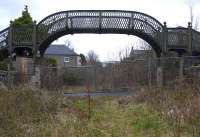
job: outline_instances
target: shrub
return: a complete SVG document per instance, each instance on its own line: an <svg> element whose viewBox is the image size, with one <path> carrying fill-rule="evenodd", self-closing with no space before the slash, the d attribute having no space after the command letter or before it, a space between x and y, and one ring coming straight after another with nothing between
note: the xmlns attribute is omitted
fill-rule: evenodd
<svg viewBox="0 0 200 137"><path fill-rule="evenodd" d="M82 76L77 74L79 73L73 72L65 72L63 75L63 82L66 83L66 84L71 86L76 85L81 85L83 81L84 80L80 77Z"/></svg>
<svg viewBox="0 0 200 137"><path fill-rule="evenodd" d="M8 63L4 60L5 61L1 61L0 64L0 70L2 70L6 71L8 68Z"/></svg>
<svg viewBox="0 0 200 137"><path fill-rule="evenodd" d="M48 64L55 67L56 65L57 67L57 60L54 58L47 58L47 64Z"/></svg>

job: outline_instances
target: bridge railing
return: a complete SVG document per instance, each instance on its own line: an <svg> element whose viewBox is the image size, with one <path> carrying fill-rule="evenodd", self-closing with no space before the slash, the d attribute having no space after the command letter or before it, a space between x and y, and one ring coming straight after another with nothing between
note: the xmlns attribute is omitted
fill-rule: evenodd
<svg viewBox="0 0 200 137"><path fill-rule="evenodd" d="M33 42L33 26L32 24L30 25L26 25L16 26L12 27L12 46L15 47L26 46L26 47L34 45L32 44Z"/></svg>
<svg viewBox="0 0 200 137"><path fill-rule="evenodd" d="M193 42L192 40L193 50L200 51L200 32L198 32L194 30L193 30L192 34L192 38Z"/></svg>
<svg viewBox="0 0 200 137"><path fill-rule="evenodd" d="M168 28L168 33L167 31L168 35L168 48L172 49L175 48L181 48L185 49L183 48L188 48L188 29L186 28Z"/></svg>
<svg viewBox="0 0 200 137"><path fill-rule="evenodd" d="M156 19L145 14L137 12L125 11L107 11L105 10L99 11L93 10L95 11L66 11L53 14L47 17L43 20L37 25L38 38L38 42L40 43L44 40L51 35L52 35L57 32L65 32L70 34L77 33L116 33L131 34L134 32L139 35L139 33L144 33L148 36L158 41L156 42L161 42L160 37L158 39L158 35L162 32L163 26L163 25L159 23Z"/></svg>
<svg viewBox="0 0 200 137"><path fill-rule="evenodd" d="M7 28L1 31L0 32L0 49L6 48L8 45L8 34L9 28Z"/></svg>

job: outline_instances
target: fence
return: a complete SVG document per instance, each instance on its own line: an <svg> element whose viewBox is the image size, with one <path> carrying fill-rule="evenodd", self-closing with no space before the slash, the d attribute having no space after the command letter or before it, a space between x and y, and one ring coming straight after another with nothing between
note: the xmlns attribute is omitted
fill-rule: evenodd
<svg viewBox="0 0 200 137"><path fill-rule="evenodd" d="M74 91L81 91L83 92L88 90L93 91L115 91L134 90L139 87L148 87L159 86L161 85L167 87L174 88L177 86L177 82L184 82L191 83L198 82L200 77L200 57L168 57L170 58L151 59L145 60L141 59L137 60L127 60L119 62L109 63L99 63L95 65L83 66L54 67L49 66L45 66L32 64L32 66L35 66L35 71L31 73L21 73L14 71L5 71L0 74L0 80L8 85L16 86L22 83L28 83L32 85L35 83L42 88L46 88L50 90L63 90L67 92Z"/></svg>

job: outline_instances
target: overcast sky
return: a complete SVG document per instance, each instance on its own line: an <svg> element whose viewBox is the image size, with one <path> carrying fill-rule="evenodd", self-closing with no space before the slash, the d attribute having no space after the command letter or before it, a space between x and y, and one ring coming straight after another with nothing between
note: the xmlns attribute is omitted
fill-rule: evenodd
<svg viewBox="0 0 200 137"><path fill-rule="evenodd" d="M21 15L21 11L24 9L24 5L29 5L29 11L34 20L38 22L47 16L53 13L66 10L126 10L137 11L145 13L157 19L162 23L166 20L168 27L172 27L181 26L187 27L187 24L190 19L189 16L189 0L0 0L0 30L8 27L10 20L13 20ZM109 35L79 34L74 35L68 35L61 39L56 42L58 43L62 43L65 41L62 39L69 39L72 43L76 52L86 54L90 50L94 50L99 56L102 61L116 59L117 53L119 51L137 44L133 44L138 40L135 36L121 35ZM200 0L191 0L190 4L193 3L194 14L196 17L200 16Z"/></svg>

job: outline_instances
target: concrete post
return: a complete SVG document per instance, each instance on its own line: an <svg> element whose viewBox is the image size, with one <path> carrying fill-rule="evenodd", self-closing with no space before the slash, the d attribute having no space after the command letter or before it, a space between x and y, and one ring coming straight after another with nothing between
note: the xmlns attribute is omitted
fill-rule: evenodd
<svg viewBox="0 0 200 137"><path fill-rule="evenodd" d="M96 93L97 90L97 78L96 67L97 65L96 64L92 67L94 67L94 89Z"/></svg>
<svg viewBox="0 0 200 137"><path fill-rule="evenodd" d="M12 87L12 80L11 82L12 78L11 80L11 75L10 62L7 67L7 72L9 73L7 73L8 87L10 90Z"/></svg>
<svg viewBox="0 0 200 137"><path fill-rule="evenodd" d="M36 86L39 87L41 86L41 82L40 75L41 77L40 73L40 69L39 66L35 68L36 70L35 69L36 73L35 72L36 80Z"/></svg>
<svg viewBox="0 0 200 137"><path fill-rule="evenodd" d="M151 62L152 64L150 57L148 60L148 86L150 90L152 87L152 85L151 76L152 78L151 73Z"/></svg>
<svg viewBox="0 0 200 137"><path fill-rule="evenodd" d="M160 57L157 63L157 76L156 74L157 80L157 85L158 87L162 87L163 85L163 70L162 65Z"/></svg>
<svg viewBox="0 0 200 137"><path fill-rule="evenodd" d="M184 58L182 56L179 61L179 78L180 82L183 81L184 77L184 73L183 75L184 69Z"/></svg>
<svg viewBox="0 0 200 137"><path fill-rule="evenodd" d="M192 55L192 25L189 21L188 26L188 50L190 55Z"/></svg>
<svg viewBox="0 0 200 137"><path fill-rule="evenodd" d="M160 87L164 86L163 85L163 73L162 68L163 67L159 66L157 68L157 85Z"/></svg>

